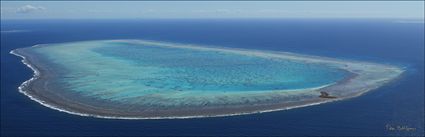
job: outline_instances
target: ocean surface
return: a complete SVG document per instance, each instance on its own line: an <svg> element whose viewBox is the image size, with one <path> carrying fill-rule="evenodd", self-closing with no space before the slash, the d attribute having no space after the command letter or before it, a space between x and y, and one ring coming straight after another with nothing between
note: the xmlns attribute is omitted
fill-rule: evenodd
<svg viewBox="0 0 425 137"><path fill-rule="evenodd" d="M139 135L215 135L225 136L262 135L268 136L273 135L287 136L296 135L372 135L376 136L389 135L424 135L424 24L393 19L372 20L360 19L353 20L347 19L263 19L259 20L247 19L225 19L173 20L156 20L1 20L1 136L57 136L100 135L107 136L118 135L122 136ZM61 112L42 106L19 92L17 88L21 83L32 77L32 71L22 63L20 58L8 53L13 49L32 46L36 44L57 43L90 40L105 40L108 39L137 39L206 45L215 45L223 47L274 51L285 51L297 53L354 60L367 61L402 66L407 70L400 79L387 85L356 98L313 106L282 111L247 115L210 118L156 120L121 120L103 119L77 116ZM396 126L409 128L411 130L390 130Z"/></svg>

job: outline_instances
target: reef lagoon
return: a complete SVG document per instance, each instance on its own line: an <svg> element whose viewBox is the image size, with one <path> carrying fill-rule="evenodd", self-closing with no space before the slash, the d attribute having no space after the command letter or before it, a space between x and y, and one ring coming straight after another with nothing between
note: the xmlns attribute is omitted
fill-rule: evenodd
<svg viewBox="0 0 425 137"><path fill-rule="evenodd" d="M358 96L373 89L377 88L399 77L404 72L402 68L385 64L331 58L284 52L241 49L143 40L98 40L87 41L36 45L32 47L16 49L10 52L23 58L23 63L34 70L34 76L19 87L20 91L34 100L48 107L73 114L106 118L129 119L151 119L207 117L237 115L275 111L319 104Z"/></svg>

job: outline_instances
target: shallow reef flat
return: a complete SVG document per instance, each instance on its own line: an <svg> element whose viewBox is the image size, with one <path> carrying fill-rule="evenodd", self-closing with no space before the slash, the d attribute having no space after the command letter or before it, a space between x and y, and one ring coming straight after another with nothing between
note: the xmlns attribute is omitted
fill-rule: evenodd
<svg viewBox="0 0 425 137"><path fill-rule="evenodd" d="M88 41L52 44L42 44L31 47L13 50L12 54L22 57L24 63L34 71L34 76L19 87L20 91L34 100L48 107L73 114L105 118L132 119L187 118L238 115L274 111L306 106L344 99L358 96L366 92L379 87L400 76L404 70L398 67L390 65L297 54L293 53L225 48L221 47L195 45L142 40L101 40L97 41Z"/></svg>

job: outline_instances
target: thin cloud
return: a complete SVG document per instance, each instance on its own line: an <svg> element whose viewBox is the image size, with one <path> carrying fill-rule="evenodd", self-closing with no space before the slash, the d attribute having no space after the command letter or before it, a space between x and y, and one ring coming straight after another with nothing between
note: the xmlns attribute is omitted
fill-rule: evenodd
<svg viewBox="0 0 425 137"><path fill-rule="evenodd" d="M27 32L31 32L28 30L1 30L0 32L3 33L16 33Z"/></svg>
<svg viewBox="0 0 425 137"><path fill-rule="evenodd" d="M30 13L40 11L46 10L46 8L39 6L26 5L21 7L20 7L16 9L16 13Z"/></svg>
<svg viewBox="0 0 425 137"><path fill-rule="evenodd" d="M397 23L401 23L414 24L424 24L425 22L424 20L400 20L396 21L393 22Z"/></svg>

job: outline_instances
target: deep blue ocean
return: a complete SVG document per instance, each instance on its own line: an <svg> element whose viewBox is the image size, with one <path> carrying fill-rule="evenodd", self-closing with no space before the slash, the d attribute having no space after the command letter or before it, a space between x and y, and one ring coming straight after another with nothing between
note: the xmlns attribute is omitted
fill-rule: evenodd
<svg viewBox="0 0 425 137"><path fill-rule="evenodd" d="M194 135L237 136L256 135L273 136L315 135L319 136L334 135L350 135L354 136L367 135L372 136L399 135L404 136L409 135L424 136L424 23L417 23L401 22L391 19L374 20L370 19L221 19L176 19L172 20L162 19L150 20L1 20L1 136L91 136L95 135L106 136L179 135L183 136ZM32 71L20 62L21 58L9 54L10 50L45 43L55 43L88 40L102 40L104 39L138 39L163 41L238 48L294 52L315 55L392 64L406 67L407 71L400 79L385 86L359 97L342 101L284 111L247 115L225 117L165 120L122 120L102 119L72 115L47 108L31 100L23 94L19 93L17 87L26 80L32 77ZM387 127L408 127L415 130L391 130Z"/></svg>

